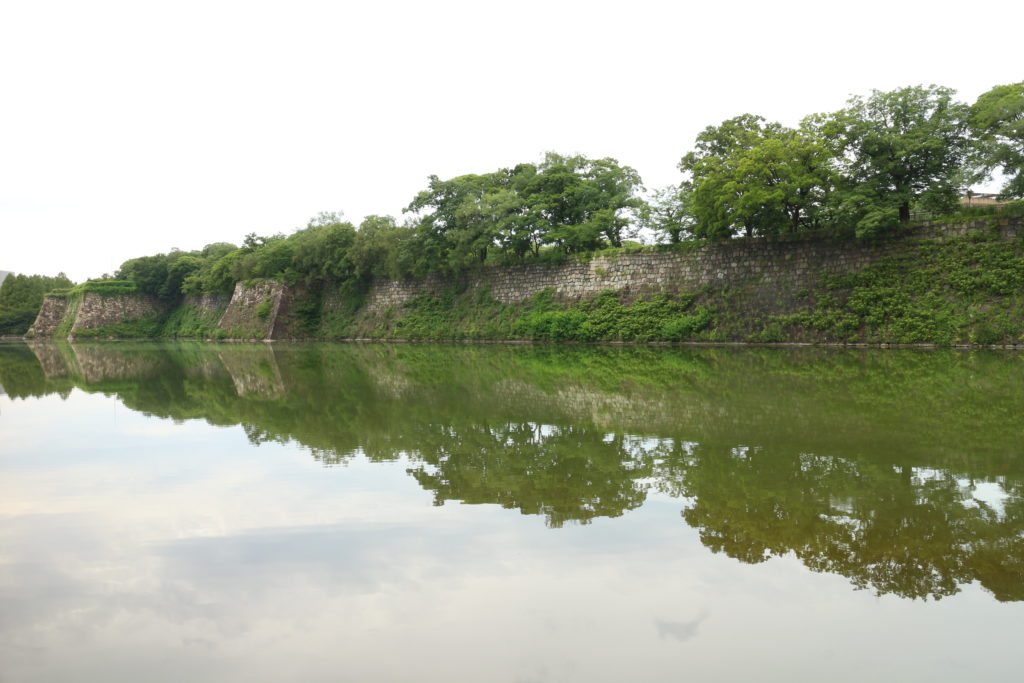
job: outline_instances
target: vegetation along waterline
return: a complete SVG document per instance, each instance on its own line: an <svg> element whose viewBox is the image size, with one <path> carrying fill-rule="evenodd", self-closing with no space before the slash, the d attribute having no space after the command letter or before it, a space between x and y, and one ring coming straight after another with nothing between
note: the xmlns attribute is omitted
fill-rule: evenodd
<svg viewBox="0 0 1024 683"><path fill-rule="evenodd" d="M116 273L76 286L64 281L44 303L41 291L14 293L17 276L7 278L0 290L0 333L82 338L178 337L248 339L435 339L564 341L930 344L1016 345L1024 342L1024 247L1020 230L1024 192L1024 82L992 88L972 105L957 102L947 87L910 87L853 98L841 111L809 116L795 129L746 113L705 129L680 161L681 183L645 194L637 171L614 160L548 153L542 161L444 180L434 176L407 207L407 221L370 215L357 227L336 214L322 214L291 235L247 236L241 247L223 243L127 260ZM963 189L999 170L1004 181L1001 195L981 203ZM633 241L641 233L656 244Z"/></svg>

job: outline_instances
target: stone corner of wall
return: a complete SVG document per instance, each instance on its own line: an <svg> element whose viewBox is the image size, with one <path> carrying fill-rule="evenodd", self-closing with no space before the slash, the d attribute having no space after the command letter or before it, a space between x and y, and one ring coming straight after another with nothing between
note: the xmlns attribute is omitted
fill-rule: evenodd
<svg viewBox="0 0 1024 683"><path fill-rule="evenodd" d="M68 302L66 298L45 295L36 319L25 334L30 337L51 337L66 315Z"/></svg>
<svg viewBox="0 0 1024 683"><path fill-rule="evenodd" d="M269 339L273 336L282 299L289 288L284 284L270 279L253 283L237 282L233 292L217 325L218 329L230 335L241 335L241 338L252 339ZM258 307L269 298L271 299L271 308L266 318L259 317Z"/></svg>

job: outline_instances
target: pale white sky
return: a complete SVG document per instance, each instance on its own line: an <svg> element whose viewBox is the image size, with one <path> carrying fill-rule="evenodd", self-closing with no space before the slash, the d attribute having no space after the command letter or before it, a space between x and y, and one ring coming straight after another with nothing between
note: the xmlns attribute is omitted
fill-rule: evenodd
<svg viewBox="0 0 1024 683"><path fill-rule="evenodd" d="M676 164L702 128L747 111L792 125L808 113L838 109L849 95L931 82L956 88L968 103L993 85L1024 80L1020 43L1024 3L1012 0L968 4L947 2L676 2L454 2L61 2L0 0L0 269L53 275L62 270L77 281L111 272L128 258L221 241L239 243L246 233L290 232L320 211L341 210L354 222L371 213L398 215L432 174L448 177L538 160L545 150L614 158L637 169L650 189L679 181Z"/></svg>

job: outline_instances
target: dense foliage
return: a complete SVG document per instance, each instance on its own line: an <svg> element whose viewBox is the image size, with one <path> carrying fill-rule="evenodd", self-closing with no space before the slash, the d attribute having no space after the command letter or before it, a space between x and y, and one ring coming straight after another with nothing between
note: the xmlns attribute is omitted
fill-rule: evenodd
<svg viewBox="0 0 1024 683"><path fill-rule="evenodd" d="M116 272L116 279L131 283L139 291L172 303L187 295L230 293L237 282L264 278L299 284L316 293L332 287L358 293L374 277L399 278L437 273L456 276L484 264L507 264L538 260L559 260L604 249L622 249L640 233L666 244L741 236L771 236L827 229L836 234L873 238L907 221L918 211L936 215L955 211L962 189L998 170L1006 180L1004 198L1024 197L1024 82L994 87L971 106L956 101L949 88L914 86L852 98L841 111L808 116L795 129L748 113L705 128L680 163L681 183L646 194L637 171L612 159L547 153L539 163L521 163L488 173L463 175L445 180L433 175L406 208L403 224L389 216L367 216L358 227L336 213L323 213L289 235L247 235L241 246L217 242L197 251L178 251L129 259ZM10 317L7 330L23 324ZM528 334L549 335L531 327ZM190 330L200 323L182 323Z"/></svg>
<svg viewBox="0 0 1024 683"><path fill-rule="evenodd" d="M800 336L814 338L816 334L827 341L918 343L970 343L986 345L1016 343L1024 337L1024 301L1020 295L1024 290L1024 240L1007 241L981 233L943 243L923 242L914 249L885 258L860 272L841 277L823 277L820 290L813 292L814 303L804 312L777 318L777 338L765 341L780 341Z"/></svg>
<svg viewBox="0 0 1024 683"><path fill-rule="evenodd" d="M822 209L830 191L836 182L827 147L809 130L793 130L774 123L766 124L761 117L747 114L707 128L698 136L695 150L684 157L679 166L690 178L683 183L684 193L688 196L695 225L694 234L701 237L725 238L742 231L747 236L792 232L820 226Z"/></svg>
<svg viewBox="0 0 1024 683"><path fill-rule="evenodd" d="M191 294L229 293L236 282L257 279L276 279L318 288L328 283L338 286L361 284L374 277L402 278L436 272L459 273L483 263L500 263L589 252L607 246L620 247L633 235L644 204L639 194L643 189L638 172L609 158L597 159L548 153L540 164L524 163L488 174L460 176L446 181L431 175L427 188L416 196L406 210L411 216L402 226L391 216L367 216L358 228L335 213L322 213L292 235L247 235L241 247L223 243L212 244L197 252L179 251L130 259L121 266L115 277L136 283L139 291L169 301Z"/></svg>
<svg viewBox="0 0 1024 683"><path fill-rule="evenodd" d="M674 298L664 295L648 300L641 300L630 303L623 302L618 292L611 290L600 293L591 300L582 302L578 306L567 308L555 304L550 289L536 296L527 312L516 324L516 336L545 341L680 341L705 328L711 321L711 312L701 307L691 311L692 297L685 296Z"/></svg>
<svg viewBox="0 0 1024 683"><path fill-rule="evenodd" d="M639 175L632 168L620 166L614 159L591 160L579 155L570 157L548 153L541 165L522 164L490 174L461 176L445 182L431 175L429 188L418 195L406 210L422 216L416 224L416 241L419 247L415 270L421 273L436 269L458 271L472 264L485 262L491 251L519 258L539 254L542 246L550 245L567 254L592 250L604 244L620 247L631 221L631 211L639 209L642 203L635 194L642 188Z"/></svg>
<svg viewBox="0 0 1024 683"><path fill-rule="evenodd" d="M821 121L821 132L837 150L836 166L841 170L837 206L840 215L849 214L861 233L874 233L898 221L907 222L913 207L929 210L948 210L955 205L964 179L963 167L968 149L967 125L968 107L952 99L954 90L934 86L905 88L889 92L875 92L868 99L853 97L848 107Z"/></svg>
<svg viewBox="0 0 1024 683"><path fill-rule="evenodd" d="M976 137L976 163L981 177L987 176L995 169L1002 169L1006 181L1003 188L1003 195L1010 197L1024 197L1024 81L1013 84L997 86L979 97L971 109L969 123Z"/></svg>
<svg viewBox="0 0 1024 683"><path fill-rule="evenodd" d="M141 290L135 281L129 280L115 280L105 279L103 280L91 280L81 284L67 291L66 294L70 296L77 293L94 293L106 296L116 296L136 293Z"/></svg>
<svg viewBox="0 0 1024 683"><path fill-rule="evenodd" d="M956 101L952 89L936 86L907 87L850 99L846 107L834 113L809 115L796 129L747 113L704 129L679 164L684 176L679 185L655 190L644 199L642 181L634 169L611 160L548 153L539 164L523 163L489 173L464 175L445 180L433 175L405 209L409 217L402 226L392 217L368 216L358 228L335 214L323 214L290 236L248 237L241 248L212 244L201 252L179 252L127 261L118 276L138 282L141 290L166 298L192 293L228 291L234 282L254 278L276 278L290 281L356 283L378 276L396 278L433 272L460 273L482 264L564 257L605 248L618 248L642 229L659 241L677 243L691 239L723 239L838 228L863 237L875 236L909 220L914 212L944 213L954 210L963 188L999 169L1006 179L1005 197L1024 197L1021 169L1024 164L1024 83L994 87L971 106Z"/></svg>
<svg viewBox="0 0 1024 683"><path fill-rule="evenodd" d="M40 308L45 294L55 289L63 289L71 287L73 283L62 273L54 277L35 275L12 274L7 276L0 287L0 335L23 335L33 323Z"/></svg>
<svg viewBox="0 0 1024 683"><path fill-rule="evenodd" d="M615 290L607 290L588 300L569 302L557 300L551 288L543 290L526 302L515 304L504 304L494 299L484 290L458 292L451 288L438 295L424 294L406 303L401 309L380 315L356 315L333 321L326 331L331 337L428 340L472 339L477 340L523 339L560 342L640 342L681 341L708 327L713 320L709 309L694 304L694 297L686 295L658 295L651 298L627 297Z"/></svg>

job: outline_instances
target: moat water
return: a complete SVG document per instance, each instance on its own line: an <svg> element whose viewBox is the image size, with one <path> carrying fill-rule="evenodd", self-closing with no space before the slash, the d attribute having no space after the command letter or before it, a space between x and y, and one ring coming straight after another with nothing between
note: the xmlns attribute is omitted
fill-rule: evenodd
<svg viewBox="0 0 1024 683"><path fill-rule="evenodd" d="M0 680L21 681L603 681L954 681L1017 677L1024 626L1024 353L954 351L332 344L50 344L0 343Z"/></svg>

